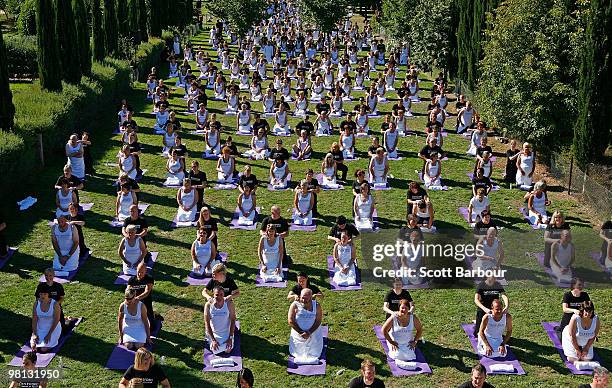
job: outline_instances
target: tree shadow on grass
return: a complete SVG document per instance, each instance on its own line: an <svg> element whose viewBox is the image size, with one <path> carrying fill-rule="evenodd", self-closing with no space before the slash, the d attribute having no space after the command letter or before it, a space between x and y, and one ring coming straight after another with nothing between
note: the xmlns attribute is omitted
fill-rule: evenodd
<svg viewBox="0 0 612 388"><path fill-rule="evenodd" d="M424 344L419 344L420 349L422 350L426 360L433 368L433 366L441 368L451 368L456 369L463 373L469 373L473 364L475 364L478 359L477 355L472 352L464 350L446 347L437 344L432 342L427 342Z"/></svg>
<svg viewBox="0 0 612 388"><path fill-rule="evenodd" d="M528 364L540 367L548 367L552 369L557 373L562 374L567 374L568 371L563 362L556 348L550 345L542 345L532 341L522 338L512 338L510 345L514 354L520 362L524 362ZM542 357L542 355L550 355L554 356L552 360Z"/></svg>

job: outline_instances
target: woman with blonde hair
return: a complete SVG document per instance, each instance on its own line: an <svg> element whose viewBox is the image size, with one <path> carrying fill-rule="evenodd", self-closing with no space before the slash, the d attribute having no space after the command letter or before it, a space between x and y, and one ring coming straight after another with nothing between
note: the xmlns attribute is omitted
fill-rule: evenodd
<svg viewBox="0 0 612 388"><path fill-rule="evenodd" d="M171 386L169 381L165 374L159 365L155 363L154 356L150 351L143 347L140 347L135 353L134 364L127 369L122 378L119 384L119 388L146 387L156 387L160 385L164 388L170 388Z"/></svg>

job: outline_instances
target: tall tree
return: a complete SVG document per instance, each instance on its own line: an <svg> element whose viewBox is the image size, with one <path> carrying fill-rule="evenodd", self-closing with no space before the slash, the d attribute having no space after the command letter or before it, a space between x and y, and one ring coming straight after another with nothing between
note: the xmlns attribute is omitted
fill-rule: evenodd
<svg viewBox="0 0 612 388"><path fill-rule="evenodd" d="M79 41L77 35L75 23L75 18L72 9L71 0L56 0L57 14L56 31L62 56L61 55L62 69L62 76L65 81L69 83L76 84L80 83L82 75L80 61Z"/></svg>
<svg viewBox="0 0 612 388"><path fill-rule="evenodd" d="M268 5L267 0L212 0L207 3L208 10L216 16L225 19L233 30L240 38L244 37L254 24L259 23L265 15L265 11Z"/></svg>
<svg viewBox="0 0 612 388"><path fill-rule="evenodd" d="M116 54L118 51L118 24L116 11L115 6L115 0L104 0L104 14L103 23L104 27L105 43L106 54L111 56Z"/></svg>
<svg viewBox="0 0 612 388"><path fill-rule="evenodd" d="M605 152L612 139L612 78L610 74L612 70L612 2L608 0L591 0L589 20L586 32L586 40L581 62L578 97L578 118L575 126L573 144L575 157L580 167L585 168L588 163L599 160Z"/></svg>
<svg viewBox="0 0 612 388"><path fill-rule="evenodd" d="M118 32L120 36L126 37L131 35L129 28L128 19L128 13L127 4L126 0L116 0L115 6L118 24Z"/></svg>
<svg viewBox="0 0 612 388"><path fill-rule="evenodd" d="M105 41L105 36L103 26L103 20L102 13L101 4L100 0L92 0L92 24L93 58L97 61L101 61L105 58L106 54Z"/></svg>
<svg viewBox="0 0 612 388"><path fill-rule="evenodd" d="M9 83L9 79L7 65L7 58L2 33L0 29L0 128L7 131L13 129L14 121L15 107L12 100L12 94Z"/></svg>
<svg viewBox="0 0 612 388"><path fill-rule="evenodd" d="M79 56L79 62L82 74L87 75L91 74L92 58L89 27L87 17L87 10L85 0L72 0L72 5L75 18L75 24L78 44Z"/></svg>
<svg viewBox="0 0 612 388"><path fill-rule="evenodd" d="M346 17L348 8L348 2L345 0L303 0L300 5L300 10L305 21L312 23L319 27L324 33L329 33L336 28L336 24L341 21Z"/></svg>
<svg viewBox="0 0 612 388"><path fill-rule="evenodd" d="M129 36L133 39L136 45L141 42L141 34L139 30L139 20L140 14L139 16L138 0L127 0L127 19L128 29L130 32Z"/></svg>
<svg viewBox="0 0 612 388"><path fill-rule="evenodd" d="M38 52L38 59L39 79L42 88L51 91L62 91L62 76L58 42L56 31L56 11L53 5L53 0L37 0L36 17Z"/></svg>
<svg viewBox="0 0 612 388"><path fill-rule="evenodd" d="M147 11L147 7L146 0L138 0L138 28L140 35L140 40L147 41L148 37L148 31L147 26L148 22Z"/></svg>
<svg viewBox="0 0 612 388"><path fill-rule="evenodd" d="M160 22L160 13L159 2L154 0L148 0L147 6L149 10L148 14L148 22L150 29L150 35L153 37L161 37L162 32L162 28Z"/></svg>

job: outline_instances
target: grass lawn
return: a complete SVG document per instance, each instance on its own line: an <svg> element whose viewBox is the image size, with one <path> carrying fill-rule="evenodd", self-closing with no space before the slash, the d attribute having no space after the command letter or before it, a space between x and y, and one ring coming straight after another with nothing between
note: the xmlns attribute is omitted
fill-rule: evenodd
<svg viewBox="0 0 612 388"><path fill-rule="evenodd" d="M352 195L350 189L319 194L319 210L322 215L316 233L291 232L286 244L295 264L291 270L290 288L295 283L295 272L303 270L312 274L312 282L324 290L323 322L330 330L327 375L305 378L286 374L289 330L286 319L288 289L255 288L258 233L228 229L238 192L206 190L206 202L213 206L213 214L220 220L219 249L229 253L229 269L243 293L237 300L237 314L241 323L244 366L253 369L257 387L320 387L345 386L356 374L363 356L373 358L379 374L390 387L455 386L466 379L477 358L459 325L474 319L473 289L411 290L427 343L420 345L434 373L407 378L392 377L372 327L385 321L382 305L386 287L373 283L356 292L330 292L325 259L333 245L325 238L337 214L351 215ZM136 110L135 119L140 126L139 140L145 147L140 164L148 170L142 185L141 202L152 204L145 215L149 223L149 250L160 252L155 272L154 308L166 318L161 335L155 344L155 354L167 356L164 368L174 387L229 387L235 385L235 373L201 373L204 330L201 287L187 287L183 282L191 268L189 249L195 237L195 228L172 230L169 225L176 211L176 190L162 187L165 175L161 136L152 134L153 119L143 83L126 97ZM109 106L107 115L92 123L96 176L88 179L80 201L96 203L86 217L85 239L94 254L71 283L66 285L65 314L72 316L84 316L85 320L59 353L66 368L64 386L116 386L122 374L103 368L117 340L117 310L123 299L123 287L112 285L122 263L117 255L120 233L108 225L114 214L115 193L111 183L117 175L116 158L121 139L111 134L117 118L114 106ZM9 241L20 249L0 273L0 354L6 364L29 337L33 295L39 275L53 261L47 220L54 218L54 193L52 188L62 169L58 163L38 171L34 188L15 188L40 199L33 208L20 214L11 205L7 211ZM570 375L539 323L561 318L562 289L544 287L536 281L520 281L507 288L514 318L513 350L528 374L524 376L496 376L489 379L497 387L528 386L576 386L590 379ZM467 140L452 134L445 138L444 149L448 151L450 160L443 163L443 179L452 190L430 192L439 226L461 228L466 226L456 208L467 205L471 196L467 173L473 168L473 160L465 155ZM392 190L375 193L379 215L385 229L399 228L405 217L404 200L407 180L417 179L415 172L422 165L416 154L424 144L424 136L400 139L402 161L391 161ZM522 202L522 192L504 189L491 195L493 213L505 224L507 230L530 229L516 209ZM608 321L612 311L610 289L588 289L604 322L597 350L606 365L612 366L612 342ZM575 231L593 229L582 206L556 192L550 193L555 209L564 209ZM508 253L508 264L535 273L539 266L523 255L526 250L542 250L541 232L527 234L521 250ZM293 199L292 192L269 192L261 186L257 200L266 215L273 204L279 204L288 218ZM204 150L203 136L188 133L194 129L194 116L178 115L184 125L183 138L193 158ZM223 115L226 103L209 101L209 108L224 125L224 137L235 132L235 118ZM309 167L318 172L321 161L289 162L294 180L301 179ZM356 145L362 159L349 163L350 172L367 166L369 140L359 139ZM417 116L408 124L421 131L425 124L426 102L412 106ZM312 138L318 160L336 138ZM260 181L266 181L269 163L251 162ZM171 107L183 113L182 89L172 92ZM432 82L427 74L421 74L421 98L428 98ZM199 161L211 181L216 177L214 161ZM193 45L209 48L206 31L193 38ZM499 157L494 176L499 182L505 160ZM242 152L251 139L233 136ZM370 121L370 128L379 131L381 118ZM596 271L597 266L584 262L585 269ZM378 110L389 112L392 101ZM284 138L287 149L294 139ZM253 103L253 109L261 110L260 103ZM238 158L238 170L246 161ZM59 365L57 356L51 366ZM291 118L292 128L298 120Z"/></svg>

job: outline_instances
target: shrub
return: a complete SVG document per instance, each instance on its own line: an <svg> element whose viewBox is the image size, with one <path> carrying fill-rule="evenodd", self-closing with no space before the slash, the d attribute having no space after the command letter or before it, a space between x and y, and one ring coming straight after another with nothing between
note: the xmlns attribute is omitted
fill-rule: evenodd
<svg viewBox="0 0 612 388"><path fill-rule="evenodd" d="M139 73L139 79L144 82L152 67L157 65L160 60L160 56L166 45L166 44L163 40L156 38L151 38L148 42L142 43L137 49L133 59L133 63L136 63Z"/></svg>
<svg viewBox="0 0 612 388"><path fill-rule="evenodd" d="M5 46L7 58L8 70L9 74L30 75L37 75L38 70L37 57L37 43L36 36L11 35L9 36L5 36Z"/></svg>
<svg viewBox="0 0 612 388"><path fill-rule="evenodd" d="M17 20L17 26L18 30L21 35L36 35L36 23L35 16L36 0L26 0L19 6L19 14Z"/></svg>

